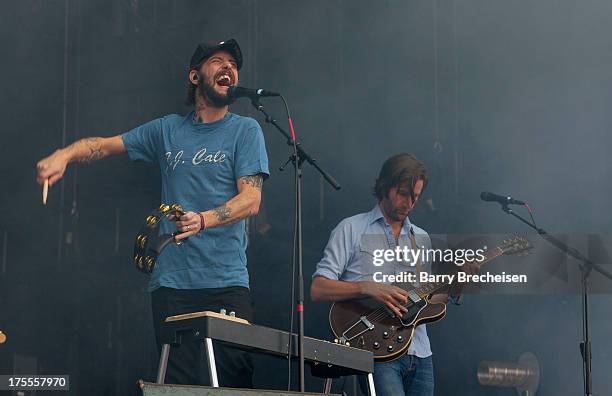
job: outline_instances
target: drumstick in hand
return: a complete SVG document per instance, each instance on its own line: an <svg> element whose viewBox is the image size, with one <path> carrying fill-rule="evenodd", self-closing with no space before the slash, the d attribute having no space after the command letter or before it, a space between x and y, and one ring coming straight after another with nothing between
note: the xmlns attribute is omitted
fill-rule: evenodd
<svg viewBox="0 0 612 396"><path fill-rule="evenodd" d="M49 180L47 179L45 179L43 186L42 199L43 205L46 205L47 201L49 184Z"/></svg>

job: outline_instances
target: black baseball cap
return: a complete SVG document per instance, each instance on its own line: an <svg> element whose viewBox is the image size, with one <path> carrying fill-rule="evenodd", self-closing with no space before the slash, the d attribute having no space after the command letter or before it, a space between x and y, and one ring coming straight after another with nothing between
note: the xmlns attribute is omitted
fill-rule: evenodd
<svg viewBox="0 0 612 396"><path fill-rule="evenodd" d="M229 40L218 42L204 42L199 44L196 48L192 56L190 63L190 69L198 68L202 62L216 52L222 50L226 51L232 55L236 61L238 70L240 70L243 62L242 53L236 39L229 39Z"/></svg>

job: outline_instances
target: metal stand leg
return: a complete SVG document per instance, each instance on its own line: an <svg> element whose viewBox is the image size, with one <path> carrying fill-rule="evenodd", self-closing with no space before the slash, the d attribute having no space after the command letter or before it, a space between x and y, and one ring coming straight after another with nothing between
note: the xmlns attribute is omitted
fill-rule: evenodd
<svg viewBox="0 0 612 396"><path fill-rule="evenodd" d="M209 373L212 387L219 387L217 373L215 360L213 346L211 338L205 338L204 342L205 342L207 358L208 360Z"/></svg>
<svg viewBox="0 0 612 396"><path fill-rule="evenodd" d="M369 390L370 396L376 396L376 393L374 385L373 374L371 373L369 373L367 377Z"/></svg>
<svg viewBox="0 0 612 396"><path fill-rule="evenodd" d="M170 344L163 344L159 362L157 377L156 384L164 384L165 378L170 348Z"/></svg>
<svg viewBox="0 0 612 396"><path fill-rule="evenodd" d="M326 378L324 382L324 389L323 393L325 394L329 394L331 391L332 382L332 378Z"/></svg>

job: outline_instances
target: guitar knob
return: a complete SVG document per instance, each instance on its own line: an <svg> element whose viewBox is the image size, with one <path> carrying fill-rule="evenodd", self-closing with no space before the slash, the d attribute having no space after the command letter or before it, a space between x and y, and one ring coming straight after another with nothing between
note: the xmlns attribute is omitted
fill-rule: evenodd
<svg viewBox="0 0 612 396"><path fill-rule="evenodd" d="M397 337L397 341L398 343L402 343L403 342L403 338L401 335Z"/></svg>
<svg viewBox="0 0 612 396"><path fill-rule="evenodd" d="M229 315L232 317L235 317L236 316L235 311L231 311Z"/></svg>
<svg viewBox="0 0 612 396"><path fill-rule="evenodd" d="M373 348L375 349L379 349L380 348L380 344L378 342L374 342L373 344Z"/></svg>
<svg viewBox="0 0 612 396"><path fill-rule="evenodd" d="M220 314L224 315L228 314L227 313L226 309L221 309L220 312Z"/></svg>
<svg viewBox="0 0 612 396"><path fill-rule="evenodd" d="M390 345L387 347L388 352L392 352L394 348L392 347L394 346Z"/></svg>
<svg viewBox="0 0 612 396"><path fill-rule="evenodd" d="M384 333L383 331L383 337L384 339L388 339L389 338L389 334L386 330Z"/></svg>

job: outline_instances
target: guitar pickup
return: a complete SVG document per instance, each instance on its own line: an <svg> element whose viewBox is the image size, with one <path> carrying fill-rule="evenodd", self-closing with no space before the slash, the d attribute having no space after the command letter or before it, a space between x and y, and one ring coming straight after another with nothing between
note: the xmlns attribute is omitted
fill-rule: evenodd
<svg viewBox="0 0 612 396"><path fill-rule="evenodd" d="M389 317L394 318L397 316L390 308L385 305L383 307L385 311Z"/></svg>

